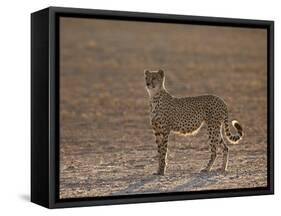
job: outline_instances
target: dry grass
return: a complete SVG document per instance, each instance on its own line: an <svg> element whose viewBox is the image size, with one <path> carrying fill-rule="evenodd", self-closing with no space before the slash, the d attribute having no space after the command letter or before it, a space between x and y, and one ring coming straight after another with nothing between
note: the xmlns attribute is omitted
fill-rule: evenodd
<svg viewBox="0 0 281 216"><path fill-rule="evenodd" d="M61 22L61 108L60 119L61 123L60 164L60 198L88 197L144 193L240 188L266 186L267 173L266 152L267 142L266 111L266 30L251 29L182 25L125 22L63 18ZM215 94L223 98L229 106L231 119L238 119L244 128L245 136L240 145L230 146L229 172L225 175L215 172L200 175L199 170L208 162L209 153L205 126L195 137L181 137L177 135L170 135L167 175L163 177L153 175L157 168L156 146L149 121L148 104L148 96L144 86L143 69L162 69L166 72L166 88L175 96L191 96L208 93ZM214 170L221 165L221 152L214 166Z"/></svg>

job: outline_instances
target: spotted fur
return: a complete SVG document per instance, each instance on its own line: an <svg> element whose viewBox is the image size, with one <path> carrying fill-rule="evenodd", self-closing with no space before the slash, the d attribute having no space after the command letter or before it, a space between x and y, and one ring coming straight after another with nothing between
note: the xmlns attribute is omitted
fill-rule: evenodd
<svg viewBox="0 0 281 216"><path fill-rule="evenodd" d="M236 134L232 134L229 126L228 111L226 103L220 98L214 95L204 95L193 97L186 97L180 98L174 97L167 92L164 85L165 78L163 70L155 71L151 71L145 70L145 75L146 87L148 91L150 100L150 113L151 125L154 131L158 148L159 162L158 175L164 175L165 173L167 161L168 141L170 132L175 132L184 135L193 135L198 132L203 124L207 124L211 153L209 161L206 167L201 171L210 171L214 163L217 156L217 149L220 144L223 150L223 157L222 170L226 172L228 161L229 152L228 145L224 142L223 135L223 129L229 142L235 144L242 139L243 133L241 125L236 120L232 120L232 124L236 130Z"/></svg>

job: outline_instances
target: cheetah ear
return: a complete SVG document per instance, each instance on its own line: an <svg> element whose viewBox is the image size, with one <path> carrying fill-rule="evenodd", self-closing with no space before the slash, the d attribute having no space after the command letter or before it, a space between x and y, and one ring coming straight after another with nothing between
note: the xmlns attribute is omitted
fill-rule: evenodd
<svg viewBox="0 0 281 216"><path fill-rule="evenodd" d="M164 78L164 71L160 69L158 72L160 74L161 78Z"/></svg>
<svg viewBox="0 0 281 216"><path fill-rule="evenodd" d="M149 72L150 74L149 70L145 69L144 72L145 76L148 76Z"/></svg>

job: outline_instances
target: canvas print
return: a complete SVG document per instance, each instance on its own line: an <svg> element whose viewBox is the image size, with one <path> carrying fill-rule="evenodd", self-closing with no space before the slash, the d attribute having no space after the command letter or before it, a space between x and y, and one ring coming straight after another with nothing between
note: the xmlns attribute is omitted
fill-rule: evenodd
<svg viewBox="0 0 281 216"><path fill-rule="evenodd" d="M60 123L59 144L59 199L78 198L89 198L126 195L237 189L267 187L267 30L260 28L232 27L151 22L85 18L59 17L59 40L60 104L59 119Z"/></svg>

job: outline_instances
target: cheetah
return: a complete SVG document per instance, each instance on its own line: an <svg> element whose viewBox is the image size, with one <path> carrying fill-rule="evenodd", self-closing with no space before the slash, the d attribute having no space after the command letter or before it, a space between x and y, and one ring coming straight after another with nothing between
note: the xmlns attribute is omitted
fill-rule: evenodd
<svg viewBox="0 0 281 216"><path fill-rule="evenodd" d="M206 124L209 137L210 152L210 158L205 168L200 171L203 172L209 172L213 165L217 156L217 149L220 144L223 151L223 160L221 169L223 172L227 171L229 153L229 149L223 137L223 130L228 141L232 144L236 144L243 138L243 131L241 125L235 120L232 121L232 125L236 130L236 134L234 134L230 131L227 105L220 97L213 95L203 95L192 97L187 97L177 98L168 93L164 86L165 78L163 70L153 71L145 70L144 72L147 92L148 91L149 96L150 112L150 122L155 135L158 152L159 164L157 174L160 175L164 175L166 170L168 145L168 140L170 132L178 133L184 135L194 135L199 131L203 124Z"/></svg>

